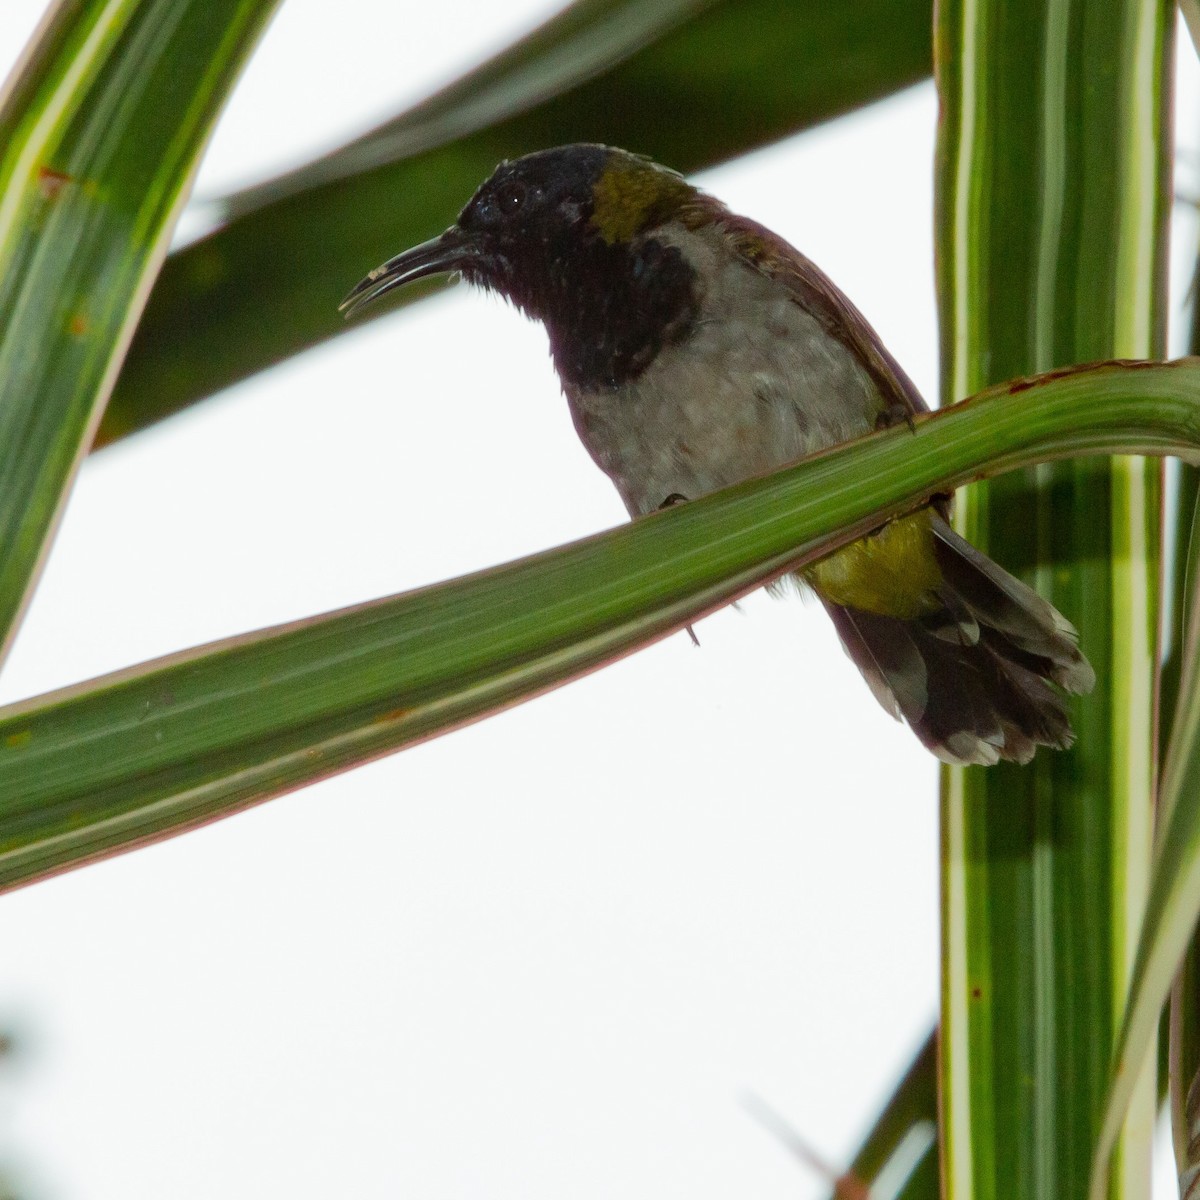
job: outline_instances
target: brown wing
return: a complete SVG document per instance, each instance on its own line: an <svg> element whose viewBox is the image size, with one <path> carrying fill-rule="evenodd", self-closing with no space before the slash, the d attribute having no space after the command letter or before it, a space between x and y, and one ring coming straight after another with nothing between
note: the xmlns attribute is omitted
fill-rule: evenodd
<svg viewBox="0 0 1200 1200"><path fill-rule="evenodd" d="M723 209L716 213L709 207L705 219L715 219L723 227L736 250L758 269L787 286L801 306L816 317L831 336L844 344L863 364L878 386L887 406L912 413L928 412L929 408L923 397L862 314L836 285L809 259L772 231L749 219L728 212ZM711 198L703 197L711 205Z"/></svg>

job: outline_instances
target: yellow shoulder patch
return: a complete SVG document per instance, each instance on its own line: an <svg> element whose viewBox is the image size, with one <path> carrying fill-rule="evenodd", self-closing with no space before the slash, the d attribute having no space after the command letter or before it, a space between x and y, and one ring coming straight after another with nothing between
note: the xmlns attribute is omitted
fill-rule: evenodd
<svg viewBox="0 0 1200 1200"><path fill-rule="evenodd" d="M802 575L825 600L847 607L907 620L915 618L940 606L934 591L943 579L935 557L930 510L926 508L889 523L876 532L845 547L805 570Z"/></svg>
<svg viewBox="0 0 1200 1200"><path fill-rule="evenodd" d="M593 189L593 211L591 222L608 244L628 241L654 221L666 218L689 197L692 190L684 179L648 161L633 156L613 153Z"/></svg>

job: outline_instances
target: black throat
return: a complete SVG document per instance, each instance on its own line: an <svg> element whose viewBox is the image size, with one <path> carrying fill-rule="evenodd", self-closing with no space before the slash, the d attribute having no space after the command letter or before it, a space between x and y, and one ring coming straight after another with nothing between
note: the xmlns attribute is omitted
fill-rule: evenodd
<svg viewBox="0 0 1200 1200"><path fill-rule="evenodd" d="M611 245L590 231L588 237L563 237L561 244L548 246L535 263L516 263L503 289L525 312L546 324L553 361L563 385L589 390L615 389L639 376L665 346L684 340L691 332L698 310L694 272L678 249L649 235Z"/></svg>

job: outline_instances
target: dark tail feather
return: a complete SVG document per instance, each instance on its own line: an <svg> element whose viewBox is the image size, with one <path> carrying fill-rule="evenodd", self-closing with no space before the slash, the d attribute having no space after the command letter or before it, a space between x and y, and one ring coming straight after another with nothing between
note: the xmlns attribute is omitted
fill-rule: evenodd
<svg viewBox="0 0 1200 1200"><path fill-rule="evenodd" d="M825 603L846 649L886 711L905 719L923 743L946 762L991 765L1003 758L1026 764L1040 745L1064 750L1074 738L1062 698L1048 680L1071 693L1086 692L1095 684L1094 672L1078 648L1074 629L1048 602L956 535L938 515L933 517L933 534L943 580L938 593L946 608L912 621Z"/></svg>

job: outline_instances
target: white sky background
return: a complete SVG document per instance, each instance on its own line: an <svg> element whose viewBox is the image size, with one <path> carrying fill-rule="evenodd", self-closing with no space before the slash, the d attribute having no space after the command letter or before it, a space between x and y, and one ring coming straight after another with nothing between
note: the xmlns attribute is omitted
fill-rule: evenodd
<svg viewBox="0 0 1200 1200"><path fill-rule="evenodd" d="M26 1052L0 1090L0 1152L33 1197L86 1200L138 1197L517 1197L810 1197L826 1189L744 1113L741 1095L759 1093L832 1162L843 1165L935 1017L938 965L936 764L878 709L817 606L757 597L699 624L700 651L682 635L518 710L191 834L0 899L0 1023L17 1029ZM0 692L5 701L221 636L418 586L581 536L625 519L619 500L576 442L539 330L503 305L463 289L355 331L87 463ZM702 177L703 185L804 248L851 294L925 392L937 396L931 229L934 94L928 86ZM447 79L554 10L553 3L403 5L372 0L287 0L220 126L197 189L212 196L325 148ZM0 69L7 70L42 10L41 0L5 0L0 10ZM329 284L339 298L373 262ZM1198 111L1190 72L1181 113Z"/></svg>

